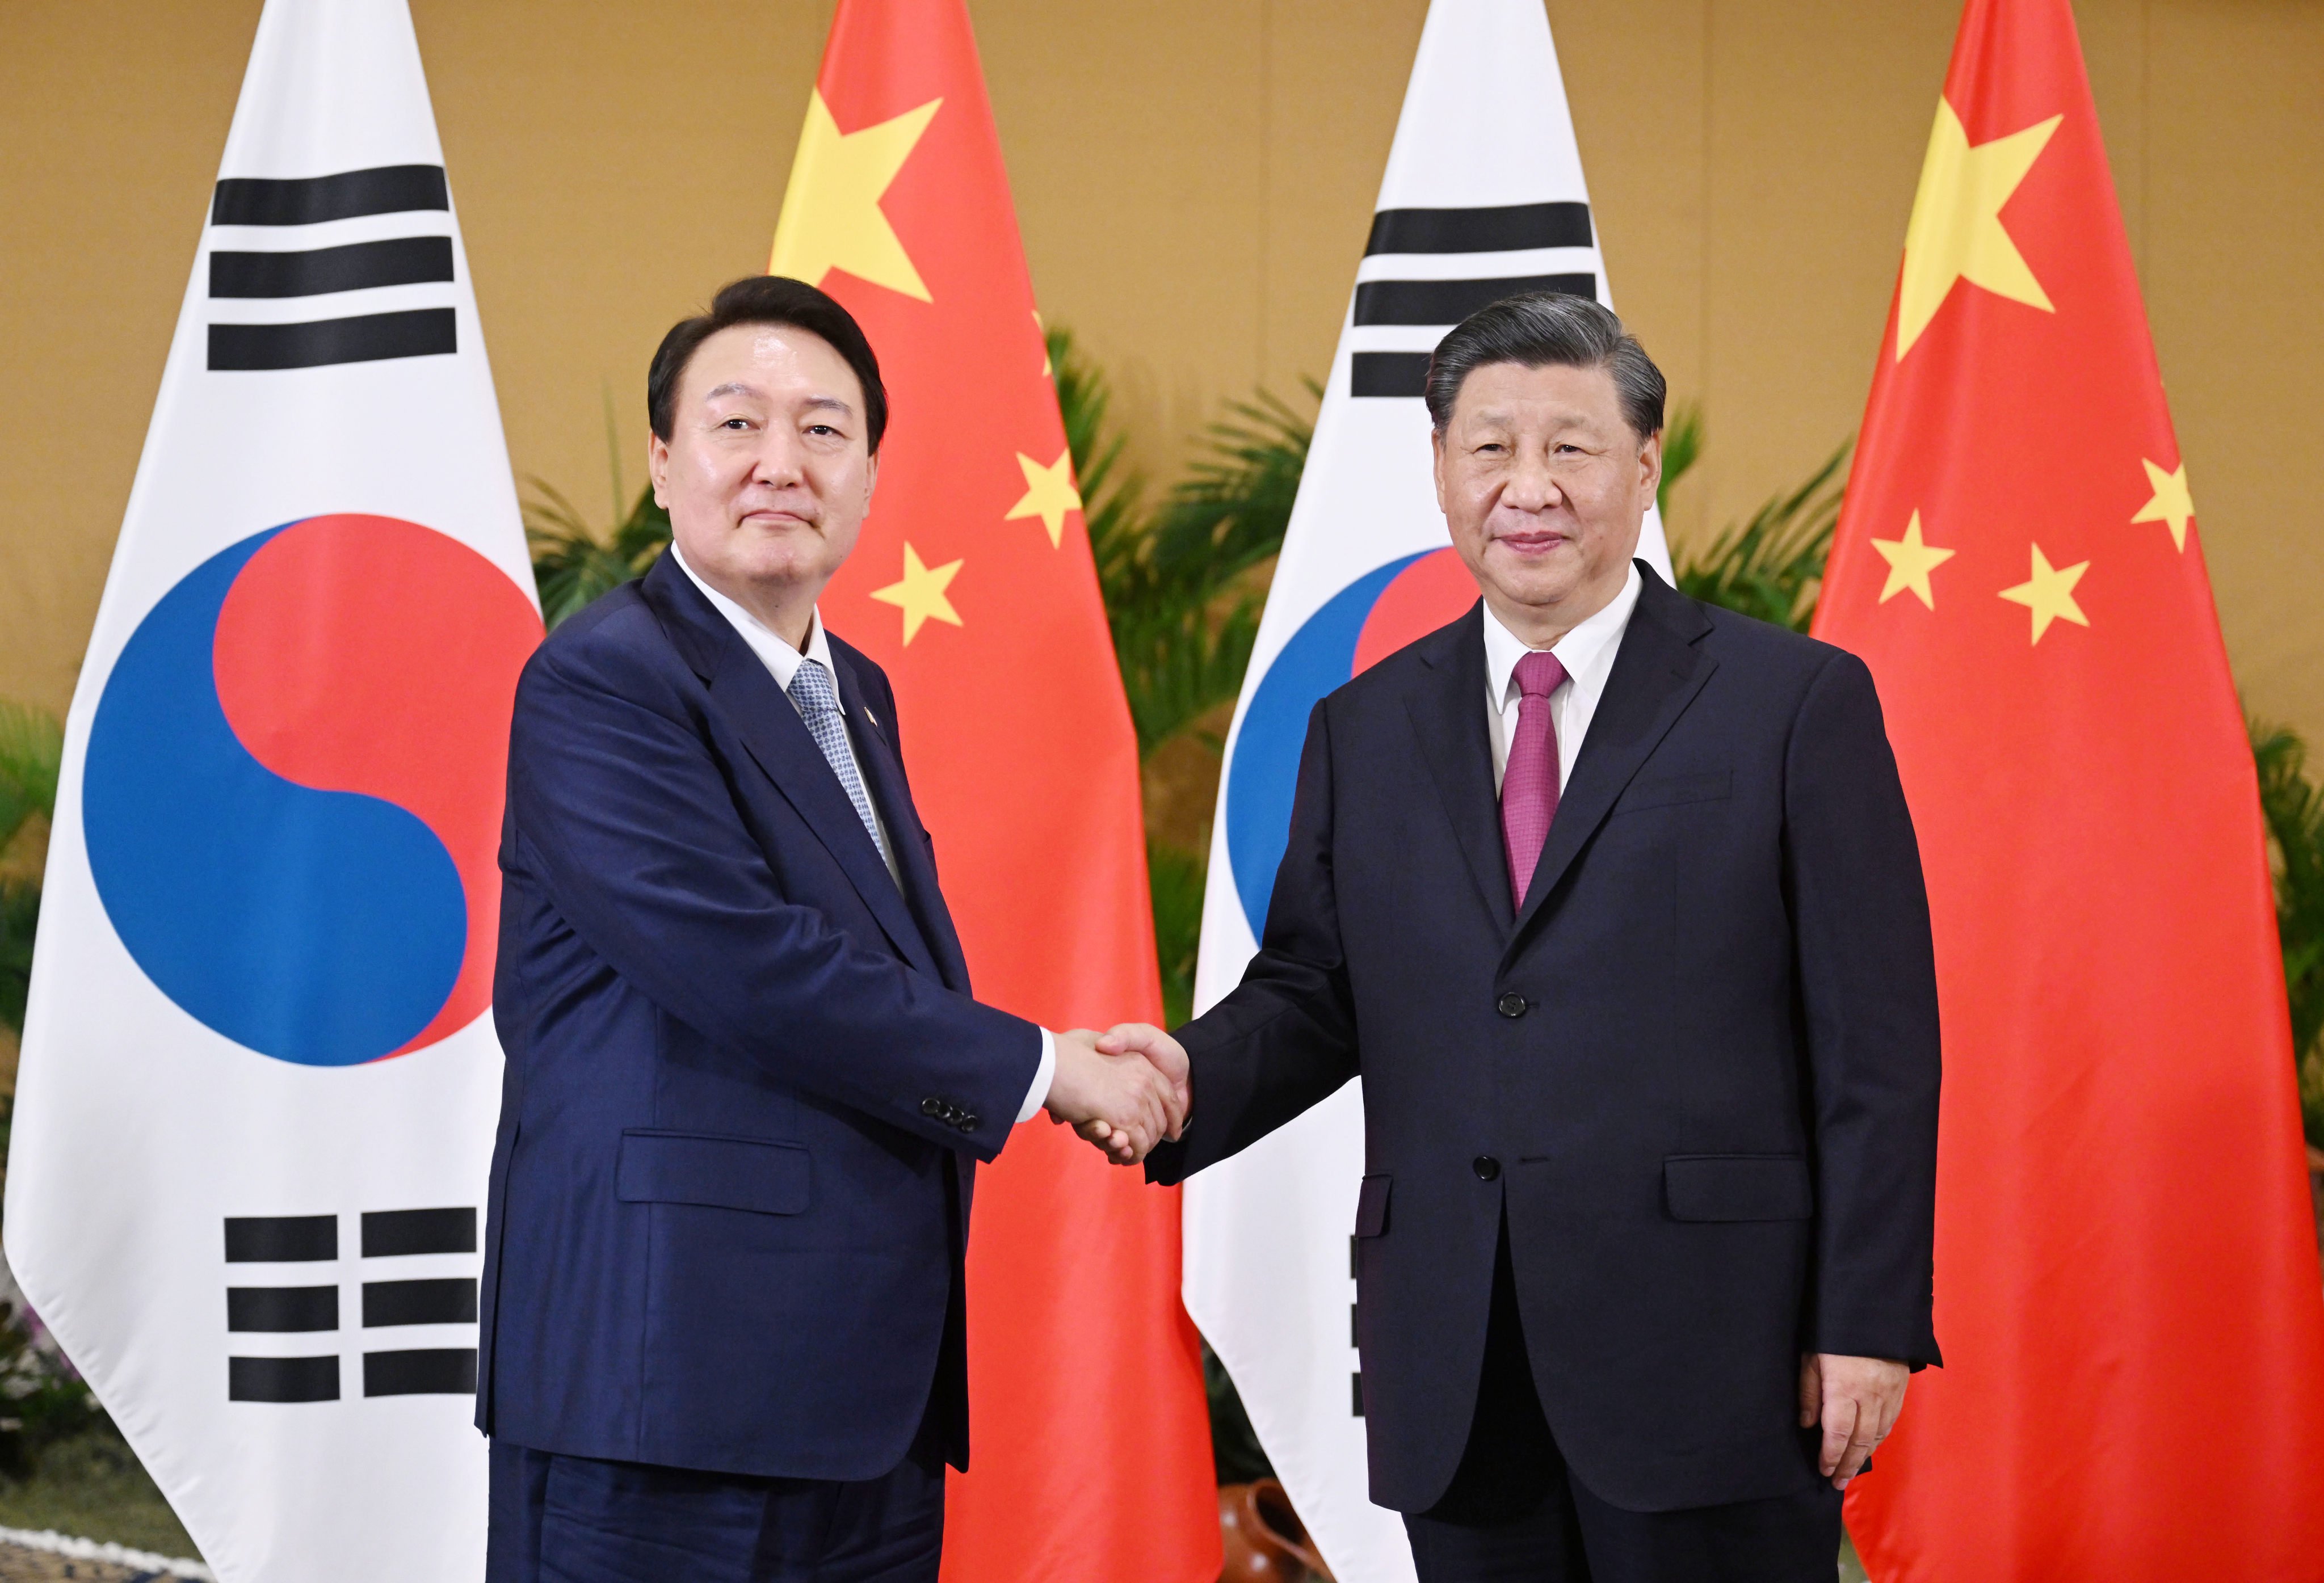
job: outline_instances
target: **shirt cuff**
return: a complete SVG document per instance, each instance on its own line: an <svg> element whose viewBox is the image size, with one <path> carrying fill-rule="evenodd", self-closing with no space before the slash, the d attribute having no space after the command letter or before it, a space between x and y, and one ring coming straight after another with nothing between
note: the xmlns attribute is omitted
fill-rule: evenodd
<svg viewBox="0 0 2324 1583"><path fill-rule="evenodd" d="M1042 1026L1040 1061L1023 1105L1015 1120L1020 1123L1032 1119L1043 1109L1054 1081L1056 1066L1056 1039L1054 1034Z"/></svg>

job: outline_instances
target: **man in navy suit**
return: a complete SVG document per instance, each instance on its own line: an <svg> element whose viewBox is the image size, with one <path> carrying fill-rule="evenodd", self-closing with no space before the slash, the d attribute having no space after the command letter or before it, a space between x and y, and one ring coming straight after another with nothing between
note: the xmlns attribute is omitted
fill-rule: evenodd
<svg viewBox="0 0 2324 1583"><path fill-rule="evenodd" d="M1043 1106L1134 1159L1184 1118L1184 1091L1142 1059L1101 1056L1089 1033L1058 1035L975 1001L904 770L893 694L879 667L824 629L815 601L854 546L875 483L887 406L872 347L836 301L798 281L738 281L665 337L649 372L650 471L674 542L650 571L559 627L525 667L515 702L502 865L505 883L493 1009L508 1066L489 1197L477 1421L491 1444L490 1583L670 1583L677 1579L934 1582L941 1548L945 1464L968 1466L964 1255L973 1169Z"/></svg>
<svg viewBox="0 0 2324 1583"><path fill-rule="evenodd" d="M1632 557L1659 479L1664 380L1610 311L1586 299L1536 295L1488 306L1436 348L1427 382L1440 506L1483 597L1462 619L1380 662L1314 708L1260 949L1239 988L1172 1038L1143 1025L1117 1027L1100 1047L1192 1061L1194 1109L1184 1135L1147 1161L1153 1179L1172 1183L1249 1145L1361 1073L1368 1151L1355 1226L1360 1383L1374 1500L1404 1513L1422 1583L1831 1583L1843 1488L1896 1419L1910 1369L1939 1361L1930 1307L1939 1045L1930 926L1915 841L1869 672L1848 653L1683 597Z"/></svg>

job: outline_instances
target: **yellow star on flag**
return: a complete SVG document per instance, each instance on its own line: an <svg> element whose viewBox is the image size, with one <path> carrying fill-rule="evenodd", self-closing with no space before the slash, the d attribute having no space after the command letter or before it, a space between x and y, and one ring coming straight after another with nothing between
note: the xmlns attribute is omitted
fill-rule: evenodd
<svg viewBox="0 0 2324 1583"><path fill-rule="evenodd" d="M2167 473L2153 460L2141 459L2153 494L2150 500L2131 520L2134 523L2161 521L2167 523L2177 548L2183 553L2188 525L2194 513L2184 463L2173 472Z"/></svg>
<svg viewBox="0 0 2324 1583"><path fill-rule="evenodd" d="M1083 502L1073 482L1070 447L1061 452L1055 463L1046 466L1022 453L1016 454L1028 488L1026 492L1007 513L1004 520L1039 517L1055 548L1060 546L1065 513L1083 508Z"/></svg>
<svg viewBox="0 0 2324 1583"><path fill-rule="evenodd" d="M1909 589L1931 611L1934 606L1931 572L1955 555L1952 549L1926 545L1923 540L1921 519L1917 511L1912 513L1904 537L1898 540L1871 539L1872 544L1891 567L1877 603L1884 603L1899 593Z"/></svg>
<svg viewBox="0 0 2324 1583"><path fill-rule="evenodd" d="M903 574L901 581L872 592L870 597L899 607L903 612L903 640L908 646L926 621L932 619L957 626L964 622L945 592L964 564L963 558L932 569L925 565L914 548L908 541L903 548Z"/></svg>
<svg viewBox="0 0 2324 1583"><path fill-rule="evenodd" d="M2048 311L2055 309L1998 216L2063 119L2062 115L1973 148L1952 106L1941 97L1908 226L1898 296L1895 357L1900 361L1921 336L1960 279L2003 297Z"/></svg>
<svg viewBox="0 0 2324 1583"><path fill-rule="evenodd" d="M2032 642L2038 643L2053 621L2062 619L2088 628L2089 621L2073 597L2073 590L2090 563L2086 561L2064 568L2053 568L2036 543L2031 548L2031 574L2029 582L2001 591L1998 597L2026 606L2032 612Z"/></svg>
<svg viewBox="0 0 2324 1583"><path fill-rule="evenodd" d="M813 92L772 244L769 272L819 285L833 267L925 302L933 299L879 203L942 105L934 99L892 119L843 134L818 89Z"/></svg>

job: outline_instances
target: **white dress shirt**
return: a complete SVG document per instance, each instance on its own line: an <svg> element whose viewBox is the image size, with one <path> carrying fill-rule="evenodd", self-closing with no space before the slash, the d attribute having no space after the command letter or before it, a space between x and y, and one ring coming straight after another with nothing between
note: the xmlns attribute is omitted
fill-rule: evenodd
<svg viewBox="0 0 2324 1583"><path fill-rule="evenodd" d="M1623 585L1608 605L1575 626L1550 649L1567 674L1547 699L1558 751L1558 787L1562 796L1600 700L1641 589L1641 575L1634 563ZM1484 641L1487 665L1489 731L1497 793L1504 777L1509 747L1517 728L1521 694L1514 671L1530 647L1505 628L1487 603L1484 610Z"/></svg>
<svg viewBox="0 0 2324 1583"><path fill-rule="evenodd" d="M836 695L836 671L818 609L812 611L806 648L798 649L738 603L711 586L689 566L673 538L669 552L681 570L752 650L788 697L790 683L805 659L819 662L832 677ZM1043 1027L1041 1057L1033 1082L1016 1120L1026 1121L1040 1111L1054 1080L1056 1060L1053 1033ZM900 894L903 883L885 821L865 779L866 796L871 803L880 853ZM852 760L853 757L852 739L844 729L842 734ZM844 704L838 705L844 719Z"/></svg>

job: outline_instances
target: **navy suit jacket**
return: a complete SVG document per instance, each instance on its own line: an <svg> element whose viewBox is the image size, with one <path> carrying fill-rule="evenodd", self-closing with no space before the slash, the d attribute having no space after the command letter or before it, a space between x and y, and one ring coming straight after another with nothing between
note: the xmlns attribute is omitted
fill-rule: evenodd
<svg viewBox="0 0 2324 1583"><path fill-rule="evenodd" d="M507 1072L489 1192L477 1422L486 1432L539 1450L740 1474L853 1480L890 1471L931 1413L950 1461L966 1467L967 1438L963 1268L973 1164L1001 1150L1039 1064L1037 1026L976 1002L904 774L891 690L877 665L834 638L836 679L856 758L896 850L901 891L793 704L745 642L667 556L641 581L614 591L555 630L525 667L515 699L502 862L504 883L494 1008Z"/></svg>
<svg viewBox="0 0 2324 1583"><path fill-rule="evenodd" d="M1616 1506L1659 1511L1779 1496L1814 1483L1813 1440L1796 1428L1796 1378L1803 1349L1935 1363L1930 1287L1940 1045L1929 918L1915 841L1868 670L1842 650L1683 598L1649 571L1521 908L1512 907L1489 752L1481 608L1380 662L1315 707L1260 949L1239 988L1184 1030L1195 1099L1185 1139L1156 1149L1148 1173L1171 1183L1245 1146L1361 1073L1368 1153L1354 1230L1362 1391L1374 1501L1409 1513L1431 1507L1451 1485L1475 1411L1499 1230L1506 1215L1524 1334L1547 1419L1575 1477Z"/></svg>

